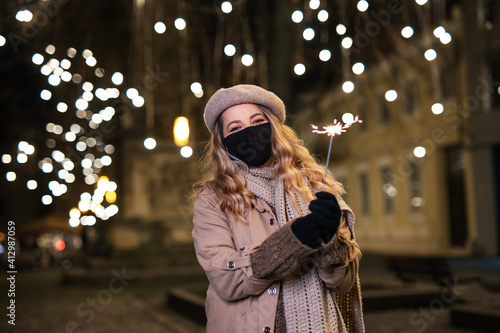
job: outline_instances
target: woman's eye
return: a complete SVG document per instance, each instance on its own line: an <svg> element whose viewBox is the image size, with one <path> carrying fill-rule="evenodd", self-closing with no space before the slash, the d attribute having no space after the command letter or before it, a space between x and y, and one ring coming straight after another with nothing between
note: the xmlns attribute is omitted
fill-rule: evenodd
<svg viewBox="0 0 500 333"><path fill-rule="evenodd" d="M262 123L265 122L265 119L262 118L254 120L254 124Z"/></svg>
<svg viewBox="0 0 500 333"><path fill-rule="evenodd" d="M231 133L235 132L241 129L241 128L240 126L237 126L230 128L228 132Z"/></svg>

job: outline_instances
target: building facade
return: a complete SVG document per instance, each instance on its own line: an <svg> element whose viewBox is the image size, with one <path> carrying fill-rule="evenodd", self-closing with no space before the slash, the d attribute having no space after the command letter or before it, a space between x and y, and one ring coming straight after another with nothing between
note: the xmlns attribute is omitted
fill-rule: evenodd
<svg viewBox="0 0 500 333"><path fill-rule="evenodd" d="M499 36L498 24L491 22L487 13L498 10L498 4L491 2L464 1L460 6L456 6L446 22L446 30L454 37L450 43L442 44L434 35L432 30L423 33L408 45L365 71L362 75L353 79L355 90L346 94L341 87L335 87L316 103L295 119L297 125L307 123L307 119L315 119L326 124L348 112L361 118L363 123L353 125L343 136L334 138L334 154L330 170L344 185L347 191L346 200L352 207L357 217L356 233L359 243L365 251L387 254L420 255L498 255L500 222L498 212L499 182L498 146L500 142L500 124L498 74L498 47L493 40ZM327 154L324 145L325 138L316 137L304 127L305 140L313 143L316 153ZM426 59L426 51L432 48L438 57Z"/></svg>

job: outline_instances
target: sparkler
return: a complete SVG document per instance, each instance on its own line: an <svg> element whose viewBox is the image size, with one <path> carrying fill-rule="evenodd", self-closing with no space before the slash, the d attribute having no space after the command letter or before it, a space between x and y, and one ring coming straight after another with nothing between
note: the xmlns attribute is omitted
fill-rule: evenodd
<svg viewBox="0 0 500 333"><path fill-rule="evenodd" d="M330 140L326 163L324 176L323 179L323 183L325 183L331 151L332 143L334 135L340 135L345 132L347 128L351 127L355 123L362 123L362 122L357 115L351 120L344 123L339 122L335 118L333 125L328 125L323 127L324 130L318 130L318 126L311 124L313 133L322 134L326 134L330 136Z"/></svg>

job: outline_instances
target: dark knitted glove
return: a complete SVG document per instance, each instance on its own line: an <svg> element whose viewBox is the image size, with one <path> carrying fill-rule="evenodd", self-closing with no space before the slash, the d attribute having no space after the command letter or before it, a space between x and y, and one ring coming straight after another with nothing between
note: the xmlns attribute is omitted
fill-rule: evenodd
<svg viewBox="0 0 500 333"><path fill-rule="evenodd" d="M332 193L326 192L317 192L316 195L317 199L311 201L309 208L311 212L314 216L316 221L323 226L324 232L324 237L323 239L326 243L330 241L333 236L336 232L340 223L341 215L341 211L340 207L336 198Z"/></svg>
<svg viewBox="0 0 500 333"><path fill-rule="evenodd" d="M299 241L313 249L318 248L321 244L324 233L324 229L322 225L318 223L312 213L311 213L303 217L299 218L293 223L291 227L292 231Z"/></svg>
<svg viewBox="0 0 500 333"><path fill-rule="evenodd" d="M328 243L336 232L340 223L341 211L335 196L333 194L326 192L320 192L316 193L317 199L311 201L309 208L311 213L303 217L296 220L291 227L294 234L302 243L314 249L319 247L322 242Z"/></svg>

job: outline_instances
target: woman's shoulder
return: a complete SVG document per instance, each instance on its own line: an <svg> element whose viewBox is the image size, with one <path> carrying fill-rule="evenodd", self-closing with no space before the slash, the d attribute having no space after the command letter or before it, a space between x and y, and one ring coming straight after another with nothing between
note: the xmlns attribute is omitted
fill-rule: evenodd
<svg viewBox="0 0 500 333"><path fill-rule="evenodd" d="M215 191L211 186L207 185L197 193L196 198L196 203L203 202L210 204L216 205L220 204L221 200L220 198Z"/></svg>

